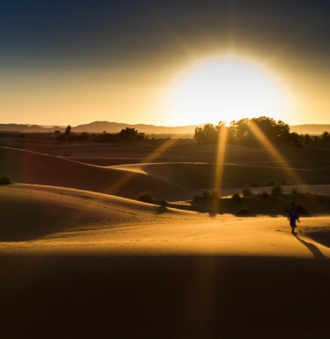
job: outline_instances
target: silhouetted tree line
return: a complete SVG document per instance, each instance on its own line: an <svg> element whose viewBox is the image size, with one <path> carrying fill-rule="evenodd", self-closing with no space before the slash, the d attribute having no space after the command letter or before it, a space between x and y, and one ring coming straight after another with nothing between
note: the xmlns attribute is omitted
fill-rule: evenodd
<svg viewBox="0 0 330 339"><path fill-rule="evenodd" d="M300 146L313 143L330 141L330 134L326 132L319 136L306 134L299 134L295 132L290 132L290 128L289 125L280 120L276 121L274 119L263 116L251 119L245 118L238 121L232 121L228 127L222 122L215 126L212 124L207 124L203 127L197 127L195 130L194 138L197 143L202 145L211 144L216 144L221 142L253 146L262 144L266 145L270 142L281 142L285 144L289 144L295 146Z"/></svg>
<svg viewBox="0 0 330 339"><path fill-rule="evenodd" d="M138 132L135 128L131 128L127 127L119 132L117 133L108 133L105 131L99 134L83 132L81 133L73 133L70 125L69 124L63 133L57 133L56 139L59 141L82 142L91 142L89 141L105 143L123 142L127 142L132 143L136 141L145 139L145 134Z"/></svg>

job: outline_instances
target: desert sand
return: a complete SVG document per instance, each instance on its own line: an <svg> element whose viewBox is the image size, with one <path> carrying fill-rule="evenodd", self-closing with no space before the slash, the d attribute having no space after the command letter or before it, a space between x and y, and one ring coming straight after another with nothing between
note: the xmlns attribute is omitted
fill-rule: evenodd
<svg viewBox="0 0 330 339"><path fill-rule="evenodd" d="M292 234L283 210L246 217L229 214L213 214L143 203L135 199L140 192L149 191L158 199L165 198L175 206L188 204L185 200L213 186L210 178L214 173L214 151L209 147L197 149L190 145L180 145L176 148L168 147L161 152L156 147L147 151L129 146L113 149L103 146L38 144L29 142L20 145L7 144L0 148L0 174L4 173L11 177L13 184L0 186L0 333L3 338L327 338L330 332L328 313L330 301L330 218L326 208L302 217L296 234ZM256 180L264 181L285 179L289 184L284 188L289 190L294 186L301 190L326 195L329 189L329 164L326 157L318 158L320 150L283 150L288 168L282 165L265 150L249 150L234 145L226 158L222 195L233 194ZM255 186L255 191L267 189Z"/></svg>

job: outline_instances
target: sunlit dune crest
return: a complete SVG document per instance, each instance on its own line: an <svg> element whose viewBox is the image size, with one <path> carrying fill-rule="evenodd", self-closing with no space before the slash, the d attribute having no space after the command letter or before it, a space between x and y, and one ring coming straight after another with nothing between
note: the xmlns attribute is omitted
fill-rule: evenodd
<svg viewBox="0 0 330 339"><path fill-rule="evenodd" d="M212 254L251 255L302 257L313 257L311 253L297 242L292 242L288 227L282 218L271 220L267 215L245 220L228 215L209 218L207 215L189 211L181 211L174 208L164 208L128 199L87 191L58 187L39 185L16 184L1 188L1 204L4 208L1 218L0 250L5 252L13 250L44 251L60 251L64 250L85 251L106 251L123 253L127 250L135 252L144 251L154 255L160 253L190 254L197 253ZM300 236L307 241L319 241L310 231L329 233L328 216L304 220ZM330 254L327 244L321 241L322 251L326 256ZM278 246L271 246L275 238ZM16 210L21 210L20 214L12 214ZM278 249L286 243L286 248ZM267 229L263 226L267 222Z"/></svg>

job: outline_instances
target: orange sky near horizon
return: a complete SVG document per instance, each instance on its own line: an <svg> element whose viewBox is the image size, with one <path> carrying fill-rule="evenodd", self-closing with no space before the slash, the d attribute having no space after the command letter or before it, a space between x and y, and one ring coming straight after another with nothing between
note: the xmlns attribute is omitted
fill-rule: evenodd
<svg viewBox="0 0 330 339"><path fill-rule="evenodd" d="M327 47L329 25L325 20L324 8L309 8L306 1L300 2L300 13L293 20L294 6L286 8L282 0L276 5L249 6L229 4L226 8L207 1L203 6L193 1L190 7L170 1L157 6L138 1L127 7L118 3L115 8L107 7L109 11L114 10L118 15L109 29L106 16L98 7L89 19L96 24L95 32L83 28L84 20L68 7L65 18L60 8L52 8L54 20L48 25L46 19L50 12L46 5L42 8L45 18L43 22L33 11L22 10L23 20L8 16L4 23L6 52L0 52L0 123L18 123L48 125L76 125L97 121L123 122L133 124L140 123L169 126L225 122L247 117L267 116L278 120L282 120L290 125L330 123L330 67ZM188 79L212 59L221 61L225 58L238 61L224 83L223 72L210 81L196 77L192 79L197 85L189 89ZM264 91L268 81L281 92L276 108L271 98L276 94ZM176 108L169 98L178 97L179 93L190 93L190 97L175 99L180 103ZM293 30L291 25L304 23L308 17L307 28L300 26ZM37 31L29 26L33 19L39 21ZM123 18L133 26L126 27L119 21ZM240 78L240 74L248 73L254 69L248 78ZM240 73L235 70L248 61ZM205 10L203 17L198 16L202 6ZM248 100L243 96L253 88ZM14 11L8 4L7 12ZM177 10L176 15L171 14L173 9ZM118 31L117 35L110 30Z"/></svg>

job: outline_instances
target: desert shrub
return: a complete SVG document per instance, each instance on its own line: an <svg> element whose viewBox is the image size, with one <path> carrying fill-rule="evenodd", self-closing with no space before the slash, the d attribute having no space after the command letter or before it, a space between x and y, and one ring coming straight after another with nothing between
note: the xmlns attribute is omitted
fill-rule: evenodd
<svg viewBox="0 0 330 339"><path fill-rule="evenodd" d="M207 200L210 198L210 192L205 190L204 192L203 190L203 197L206 201Z"/></svg>
<svg viewBox="0 0 330 339"><path fill-rule="evenodd" d="M233 200L237 202L241 202L242 199L240 195L238 194L240 193L235 193L232 197Z"/></svg>
<svg viewBox="0 0 330 339"><path fill-rule="evenodd" d="M165 198L164 197L161 201L161 205L162 207L166 207L167 206L167 202Z"/></svg>
<svg viewBox="0 0 330 339"><path fill-rule="evenodd" d="M5 175L2 175L0 178L0 185L6 185L11 183L11 181L9 177Z"/></svg>
<svg viewBox="0 0 330 339"><path fill-rule="evenodd" d="M251 190L248 188L246 188L242 190L243 196L247 196L252 194Z"/></svg>
<svg viewBox="0 0 330 339"><path fill-rule="evenodd" d="M264 190L261 194L261 197L265 199L269 198L269 193L265 191Z"/></svg>
<svg viewBox="0 0 330 339"><path fill-rule="evenodd" d="M292 194L298 194L299 192L298 188L297 187L293 187L292 190Z"/></svg>
<svg viewBox="0 0 330 339"><path fill-rule="evenodd" d="M193 203L204 203L205 201L204 197L198 196L200 195L195 195L193 199Z"/></svg>
<svg viewBox="0 0 330 339"><path fill-rule="evenodd" d="M272 194L275 196L282 195L283 193L283 192L282 188L280 184L276 184L278 185L274 185L272 189Z"/></svg>
<svg viewBox="0 0 330 339"><path fill-rule="evenodd" d="M297 209L299 214L308 214L308 212L306 208L303 204L299 203L297 203Z"/></svg>
<svg viewBox="0 0 330 339"><path fill-rule="evenodd" d="M145 192L141 194L137 197L137 199L138 201L150 203L154 202L154 200L155 200L150 192Z"/></svg>
<svg viewBox="0 0 330 339"><path fill-rule="evenodd" d="M242 215L247 215L251 214L250 210L246 207L241 207L237 213L237 214Z"/></svg>

